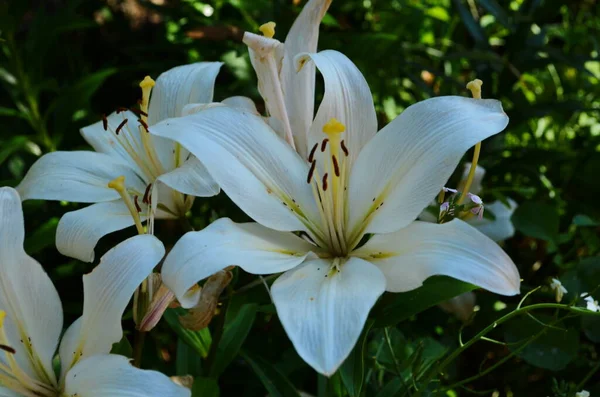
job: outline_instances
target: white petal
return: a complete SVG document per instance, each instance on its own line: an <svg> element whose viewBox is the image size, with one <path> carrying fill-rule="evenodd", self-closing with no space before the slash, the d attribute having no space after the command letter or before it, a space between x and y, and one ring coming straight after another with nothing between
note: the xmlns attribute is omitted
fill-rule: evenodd
<svg viewBox="0 0 600 397"><path fill-rule="evenodd" d="M517 269L510 257L493 241L463 221L457 219L444 224L435 224L424 222L414 222L397 232L375 235L363 246L357 250L353 254L371 262L379 267L387 277L387 290L393 292L406 292L420 287L427 278L434 275L445 275L473 284L502 295L514 295L519 293L520 277Z"/></svg>
<svg viewBox="0 0 600 397"><path fill-rule="evenodd" d="M302 263L310 251L316 247L291 233L275 231L264 227L256 223L245 223L237 224L226 218L221 218L199 232L189 232L180 239L169 253L162 266L162 278L164 283L174 292L183 307L192 307L196 302L199 295L192 293L188 294L188 290L200 280L204 279L230 265L236 265L248 272L254 274L267 274L276 273L288 270Z"/></svg>
<svg viewBox="0 0 600 397"><path fill-rule="evenodd" d="M210 175L204 165L195 157L191 155L191 158L184 162L181 166L166 174L161 175L158 180L173 189L184 194L199 197L210 197L219 193L219 186Z"/></svg>
<svg viewBox="0 0 600 397"><path fill-rule="evenodd" d="M180 143L202 162L219 185L238 206L258 222L270 228L285 231L308 230L306 225L319 217L310 185L306 183L308 166L291 147L278 137L260 117L224 106L208 109L189 116L168 120L151 128L152 133L172 139Z"/></svg>
<svg viewBox="0 0 600 397"><path fill-rule="evenodd" d="M66 213L61 219L58 225L56 235L56 245L59 252L66 256L78 259L85 262L94 262L94 250L97 243L102 237L108 234L125 228L133 225L134 221L127 207L122 200L115 201L94 204L82 209ZM146 211L141 211L140 216L144 222Z"/></svg>
<svg viewBox="0 0 600 397"><path fill-rule="evenodd" d="M23 395L12 391L11 390L0 386L0 397L24 397Z"/></svg>
<svg viewBox="0 0 600 397"><path fill-rule="evenodd" d="M247 97L243 96L233 96L225 99L220 103L222 103L230 107L237 108L241 110L245 110L249 112L254 114L259 115L258 111L253 100Z"/></svg>
<svg viewBox="0 0 600 397"><path fill-rule="evenodd" d="M317 143L321 142L326 136L322 131L323 127L331 118L335 118L345 126L346 130L341 137L349 151L348 161L350 166L356 158L362 148L377 132L377 121L372 96L368 84L360 71L346 56L336 51L328 50L313 54L307 54L296 61L312 59L323 76L325 87L325 93L309 132L309 150Z"/></svg>
<svg viewBox="0 0 600 397"><path fill-rule="evenodd" d="M36 161L29 170L23 180L17 188L23 200L33 199L54 200L62 200L85 203L114 200L119 198L119 194L115 190L108 188L108 182L120 176L125 176L127 187L143 192L145 185L133 170L125 164L105 154L88 151L73 151L71 152L54 152L46 154Z"/></svg>
<svg viewBox="0 0 600 397"><path fill-rule="evenodd" d="M64 373L77 361L96 354L104 354L110 351L113 343L118 342L122 337L121 317L135 290L152 271L162 258L165 252L163 245L157 238L151 235L139 235L126 240L107 252L100 260L99 265L90 273L83 276L84 290L84 306L82 318L74 327L79 329L78 338L72 337L64 339L59 350Z"/></svg>
<svg viewBox="0 0 600 397"><path fill-rule="evenodd" d="M296 55L306 52L313 53L317 51L319 25L331 3L331 0L310 0L304 7L289 31L284 44L284 54L281 73L281 82L287 111L297 148L302 157L307 157L307 135L314 116L315 86L315 68L314 64L305 65L298 73L294 61Z"/></svg>
<svg viewBox="0 0 600 397"><path fill-rule="evenodd" d="M341 268L340 272L331 271L331 260L313 260L302 266L289 271L276 280L272 287L271 292L280 320L299 355L318 372L327 375L333 374L352 350L362 330L370 310L385 289L385 279L382 273L373 265L358 258L350 258Z"/></svg>
<svg viewBox="0 0 600 397"><path fill-rule="evenodd" d="M222 64L221 62L201 62L192 64L179 66L171 69L163 73L159 76L153 89L148 112L148 120L150 126L166 119L182 116L183 107L188 104L195 103L205 103L212 102L215 81Z"/></svg>
<svg viewBox="0 0 600 397"><path fill-rule="evenodd" d="M490 204L485 204L485 212L489 211L494 214L495 218L494 220L484 218L480 219L476 217L469 218L467 222L476 228L481 232L493 240L499 242L507 239L513 236L515 232L515 229L511 221L511 217L517 207L517 203L513 200L508 198L509 207L500 201L496 201Z"/></svg>
<svg viewBox="0 0 600 397"><path fill-rule="evenodd" d="M486 172L485 168L477 165L475 169L475 172L471 186L469 190L471 194L480 194L482 187L482 182ZM466 182L472 164L469 162L464 164L463 174L460 181L458 191L464 191L464 185Z"/></svg>
<svg viewBox="0 0 600 397"><path fill-rule="evenodd" d="M4 186L0 191L0 309L6 312L4 326L9 343L16 351L15 357L22 369L35 379L52 384L57 382L52 367L52 359L62 330L63 316L61 302L57 292L50 279L39 263L23 251L24 231L24 223L20 197L14 189Z"/></svg>
<svg viewBox="0 0 600 397"><path fill-rule="evenodd" d="M350 229L354 238L360 238L360 230L370 233L383 233L396 231L412 222L442 188L466 151L480 141L503 130L509 121L499 101L458 97L438 97L414 104L384 128L364 147L353 167L348 188Z"/></svg>
<svg viewBox="0 0 600 397"><path fill-rule="evenodd" d="M68 396L91 397L186 397L192 396L190 390L177 385L166 376L157 371L143 370L133 367L125 356L108 355L96 355L81 361L67 373L64 394Z"/></svg>

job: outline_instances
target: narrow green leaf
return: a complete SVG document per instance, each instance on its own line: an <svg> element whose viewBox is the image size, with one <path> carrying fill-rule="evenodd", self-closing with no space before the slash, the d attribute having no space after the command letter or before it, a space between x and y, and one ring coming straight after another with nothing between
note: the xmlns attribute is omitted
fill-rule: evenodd
<svg viewBox="0 0 600 397"><path fill-rule="evenodd" d="M483 30L477 21L473 17L463 2L463 0L453 0L454 5L457 9L461 19L463 22L469 33L475 41L480 47L488 47L487 39Z"/></svg>
<svg viewBox="0 0 600 397"><path fill-rule="evenodd" d="M243 305L237 314L234 320L225 326L221 340L217 348L217 352L215 360L210 372L210 377L218 378L220 375L237 355L246 338L250 331L256 316L258 305L253 303Z"/></svg>
<svg viewBox="0 0 600 397"><path fill-rule="evenodd" d="M54 246L55 242L56 229L58 225L59 219L57 218L51 218L42 225L32 234L26 238L24 244L25 250L28 254L33 255L46 248L50 246Z"/></svg>
<svg viewBox="0 0 600 397"><path fill-rule="evenodd" d="M183 313L183 309L167 309L164 314L164 318L170 326L184 342L194 349L197 354L206 359L212 340L210 332L208 328L205 328L199 331L191 331L181 326L178 319L179 315Z"/></svg>
<svg viewBox="0 0 600 397"><path fill-rule="evenodd" d="M559 215L556 207L546 203L529 201L524 203L518 207L512 217L513 224L517 230L528 236L548 241L556 241L558 237L559 225Z"/></svg>
<svg viewBox="0 0 600 397"><path fill-rule="evenodd" d="M176 373L178 376L193 375L197 375L202 373L202 361L201 356L197 354L197 352L180 338L178 338L177 340L176 361L175 359Z"/></svg>
<svg viewBox="0 0 600 397"><path fill-rule="evenodd" d="M215 379L203 377L196 377L193 384L192 391L192 397L220 397L220 390L217 382Z"/></svg>
<svg viewBox="0 0 600 397"><path fill-rule="evenodd" d="M374 308L372 314L375 319L375 327L382 327L394 325L435 305L459 295L477 288L476 286L444 276L434 276L426 280L422 287L416 289L405 293L389 294L382 299Z"/></svg>
<svg viewBox="0 0 600 397"><path fill-rule="evenodd" d="M507 28L512 30L512 26L509 20L509 16L499 3L494 0L478 0L477 4L479 4L491 14L495 17L498 22Z"/></svg>
<svg viewBox="0 0 600 397"><path fill-rule="evenodd" d="M270 397L299 397L299 393L291 382L287 378L284 374L280 372L278 368L272 365L266 360L259 356L241 349L240 354L245 361L249 364L267 390Z"/></svg>
<svg viewBox="0 0 600 397"><path fill-rule="evenodd" d="M362 334L353 350L343 363L339 370L340 375L348 393L352 397L356 397L360 396L364 382L364 358L367 336L373 324L373 321L368 321L364 328Z"/></svg>

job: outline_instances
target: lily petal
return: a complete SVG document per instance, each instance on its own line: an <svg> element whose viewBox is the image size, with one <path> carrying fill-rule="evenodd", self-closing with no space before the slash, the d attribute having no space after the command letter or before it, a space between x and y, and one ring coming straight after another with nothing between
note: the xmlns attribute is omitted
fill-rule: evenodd
<svg viewBox="0 0 600 397"><path fill-rule="evenodd" d="M140 369L133 367L125 356L108 354L104 355L96 355L78 362L66 375L64 394L70 396L95 397L161 397L165 396L174 397L188 397L192 395L190 390L176 384L160 372Z"/></svg>
<svg viewBox="0 0 600 397"><path fill-rule="evenodd" d="M62 330L63 316L60 298L50 279L40 264L25 253L23 248L24 236L24 223L20 197L14 188L4 187L0 189L0 308L6 312L4 327L8 339L16 351L14 356L19 366L32 378L50 385L56 384L56 378L53 371L52 360Z"/></svg>
<svg viewBox="0 0 600 397"><path fill-rule="evenodd" d="M221 103L226 105L230 107L241 109L257 115L260 115L253 100L247 97L243 96L232 96L224 99Z"/></svg>
<svg viewBox="0 0 600 397"><path fill-rule="evenodd" d="M86 357L107 353L111 350L112 344L118 342L122 337L121 317L135 290L152 271L162 258L165 252L163 244L155 237L151 235L139 235L126 240L107 252L100 260L99 265L89 274L83 276L84 290L84 306L82 318L75 322L67 332L60 346L60 355L64 373L70 369L75 363ZM72 333L71 328L79 331Z"/></svg>
<svg viewBox="0 0 600 397"><path fill-rule="evenodd" d="M185 117L170 119L151 128L152 133L179 142L202 162L216 181L234 202L251 217L265 226L278 230L285 231L309 230L310 225L318 225L320 221L310 185L306 181L308 166L293 149L275 134L259 116L220 105Z"/></svg>
<svg viewBox="0 0 600 397"><path fill-rule="evenodd" d="M192 64L179 66L171 69L163 73L159 76L153 89L148 112L148 124L153 125L163 120L170 118L182 116L183 107L188 104L195 103L212 103L215 81L223 62L200 62Z"/></svg>
<svg viewBox="0 0 600 397"><path fill-rule="evenodd" d="M94 250L99 240L104 236L108 234L128 227L133 225L134 221L127 207L123 201L116 201L94 204L82 209L66 213L61 219L57 227L56 240L56 245L59 252L63 255L78 259L85 262L93 262L95 257ZM146 211L141 211L140 216L144 222Z"/></svg>
<svg viewBox="0 0 600 397"><path fill-rule="evenodd" d="M350 167L362 148L377 133L377 120L371 92L365 78L356 66L342 53L330 50L326 50L318 53L301 55L296 61L306 63L311 58L322 74L325 85L325 93L309 132L309 149L315 144L323 141L327 136L322 132L323 126L334 117L347 128L342 137L349 152L348 159Z"/></svg>
<svg viewBox="0 0 600 397"><path fill-rule="evenodd" d="M106 154L86 151L59 152L47 153L36 161L29 170L21 183L16 188L23 199L64 200L73 202L88 203L114 200L119 198L119 194L115 190L108 188L108 182L120 176L125 176L127 187L139 191L144 192L145 185L137 175L130 167Z"/></svg>
<svg viewBox="0 0 600 397"><path fill-rule="evenodd" d="M157 179L172 189L185 194L198 197L210 197L219 193L220 189L218 185L214 180L204 165L195 157L193 155L180 166L168 173L162 175Z"/></svg>
<svg viewBox="0 0 600 397"><path fill-rule="evenodd" d="M334 373L351 351L359 337L371 308L385 289L386 281L382 273L373 265L358 258L350 258L341 268L339 272L333 271L331 261L321 259L310 261L300 267L288 271L274 282L271 291L272 297L282 324L299 355L318 372L328 376Z"/></svg>
<svg viewBox="0 0 600 397"><path fill-rule="evenodd" d="M506 127L508 120L499 101L448 96L429 99L411 106L373 137L360 153L352 169L348 191L349 203L349 221L352 239L359 240L363 233L389 233L400 229L412 222L442 188L466 151L478 142L501 131Z"/></svg>
<svg viewBox="0 0 600 397"><path fill-rule="evenodd" d="M293 24L285 39L281 73L281 82L286 107L297 150L304 159L307 155L307 140L308 132L314 116L315 80L315 64L307 64L298 72L294 60L297 55L304 52L315 53L317 49L320 23L331 4L331 0L310 0L305 6Z"/></svg>
<svg viewBox="0 0 600 397"><path fill-rule="evenodd" d="M445 275L474 284L490 291L504 295L514 295L519 293L520 279L519 272L510 257L493 241L463 221L456 219L443 225L417 221L395 233L375 235L363 246L352 254L374 263L385 274L387 282L387 290L391 292L406 292L420 287L427 278L434 275Z"/></svg>
<svg viewBox="0 0 600 397"><path fill-rule="evenodd" d="M514 236L515 230L511 220L512 215L518 206L514 200L508 198L508 207L500 201L496 201L490 204L485 204L485 210L494 214L495 218L494 220L484 218L480 219L476 217L470 218L467 222L476 228L481 232L493 240L499 242Z"/></svg>
<svg viewBox="0 0 600 397"><path fill-rule="evenodd" d="M229 218L221 218L199 232L189 232L180 239L169 253L162 266L162 277L164 284L172 290L183 307L189 308L195 305L199 297L198 291L188 292L197 282L231 265L237 265L250 274L271 274L288 270L302 263L311 251L316 247L293 234L278 232L264 227L256 223L233 223Z"/></svg>

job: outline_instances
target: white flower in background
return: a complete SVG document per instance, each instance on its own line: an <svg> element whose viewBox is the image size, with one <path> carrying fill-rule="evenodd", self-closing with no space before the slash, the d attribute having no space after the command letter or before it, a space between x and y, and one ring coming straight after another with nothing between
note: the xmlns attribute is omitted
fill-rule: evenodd
<svg viewBox="0 0 600 397"><path fill-rule="evenodd" d="M597 300L594 300L594 298L586 293L583 293L579 296L583 297L585 296L584 300L586 301L586 309L594 312L599 312L600 310L600 306Z"/></svg>
<svg viewBox="0 0 600 397"><path fill-rule="evenodd" d="M286 272L274 282L271 292L281 322L300 356L320 373L331 375L349 354L359 336L371 308L383 291L400 292L418 288L428 277L438 274L447 275L476 284L500 294L513 295L519 292L519 274L511 259L491 240L464 222L457 220L441 225L413 221L442 187L466 150L478 142L504 129L508 121L498 101L450 97L434 98L411 106L377 134L376 115L369 87L361 73L347 57L335 51L295 55L297 51L315 50L317 25L328 2L312 0L291 29L297 33L296 47L288 46L290 35L286 41L282 66L295 56L300 73L314 62L323 74L326 92L313 122L311 109L314 98L303 93L314 92L315 75L302 74L302 93L262 82L261 91L272 115L279 109L279 117L288 117L281 125L291 125L292 141L285 132L282 137L260 118L250 112L219 106L185 117L167 120L151 127L151 133L175 140L199 158L229 197L257 222L237 224L228 219L220 219L201 231L189 233L182 237L165 260L162 273L164 283L173 290L183 307L192 307L198 302L197 282L234 263L253 275ZM267 55L257 58L261 68L270 63ZM293 79L282 87L297 86ZM263 38L275 42L274 47L282 49L276 40Z"/></svg>
<svg viewBox="0 0 600 397"><path fill-rule="evenodd" d="M581 391L576 393L575 397L590 397L590 393L588 391L584 390Z"/></svg>
<svg viewBox="0 0 600 397"><path fill-rule="evenodd" d="M61 200L84 203L96 203L85 208L65 214L58 225L56 240L58 250L65 255L89 262L94 261L94 249L99 239L107 234L135 224L139 232L143 232L142 222L149 218L152 203L157 218L174 218L183 216L193 203L194 196L213 196L220 190L203 165L178 143L148 134L147 128L164 119L181 116L185 106L191 103L212 101L214 84L221 62L202 62L174 68L160 75L154 87L154 80L147 77L140 84L142 91L141 111L120 109L101 121L82 129L82 136L96 151L78 151L49 153L37 160L17 188L23 199Z"/></svg>
<svg viewBox="0 0 600 397"><path fill-rule="evenodd" d="M447 312L455 315L460 321L464 322L468 322L471 318L473 314L475 308L476 300L476 295L470 291L465 293L461 294L438 305L441 309Z"/></svg>
<svg viewBox="0 0 600 397"><path fill-rule="evenodd" d="M84 276L84 313L64 334L58 350L61 363L61 375L54 373L53 360L61 337L63 325L63 313L59 296L50 279L38 262L23 251L24 225L20 196L13 188L0 188L0 396L50 397L75 396L113 397L120 396L190 396L190 391L174 384L169 378L158 372L140 370L131 366L128 359L122 356L109 354L112 345L122 339L121 317L135 289L148 275L164 255L164 247L158 239L150 235L136 236L125 241L106 253L94 271Z"/></svg>
<svg viewBox="0 0 600 397"><path fill-rule="evenodd" d="M563 295L567 293L568 292L567 290L558 279L552 278L552 281L550 285L551 289L555 291L556 297L556 302L558 303L562 301Z"/></svg>
<svg viewBox="0 0 600 397"><path fill-rule="evenodd" d="M516 202L510 198L507 198L508 206L499 200L495 201L490 204L485 204L485 210L493 214L495 219L490 219L483 217L483 202L480 202L481 207L481 212L475 208L472 210L474 215L479 216L472 216L468 214L462 219L495 241L499 242L508 239L514 235L515 229L510 218L518 206ZM475 203L473 198L481 200L478 195L482 189L482 183L486 170L477 164L475 171L471 187L468 195L471 201ZM458 190L454 189L444 188L446 192L455 194L464 187L472 164L466 162ZM428 222L437 222L438 217L427 210L425 210L419 215L419 219ZM449 204L446 200L442 205L446 205L439 211L448 211Z"/></svg>

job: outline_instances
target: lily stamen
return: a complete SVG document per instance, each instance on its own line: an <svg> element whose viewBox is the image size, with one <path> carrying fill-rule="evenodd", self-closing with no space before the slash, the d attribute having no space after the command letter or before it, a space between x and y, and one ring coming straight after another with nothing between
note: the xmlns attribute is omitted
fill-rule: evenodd
<svg viewBox="0 0 600 397"><path fill-rule="evenodd" d="M144 234L145 232L144 228L142 224L140 216L136 206L133 202L129 194L126 189L125 184L125 176L120 176L108 183L108 187L117 191L123 200L130 212L134 220L136 228L139 234Z"/></svg>
<svg viewBox="0 0 600 397"><path fill-rule="evenodd" d="M466 195L471 187L475 173L481 149L481 142L479 142L475 145L473 157L471 164L471 167L464 188L463 193L459 199L458 204L462 204ZM483 83L480 79L475 79L467 84L466 88L470 90L474 99L481 99L481 87Z"/></svg>

